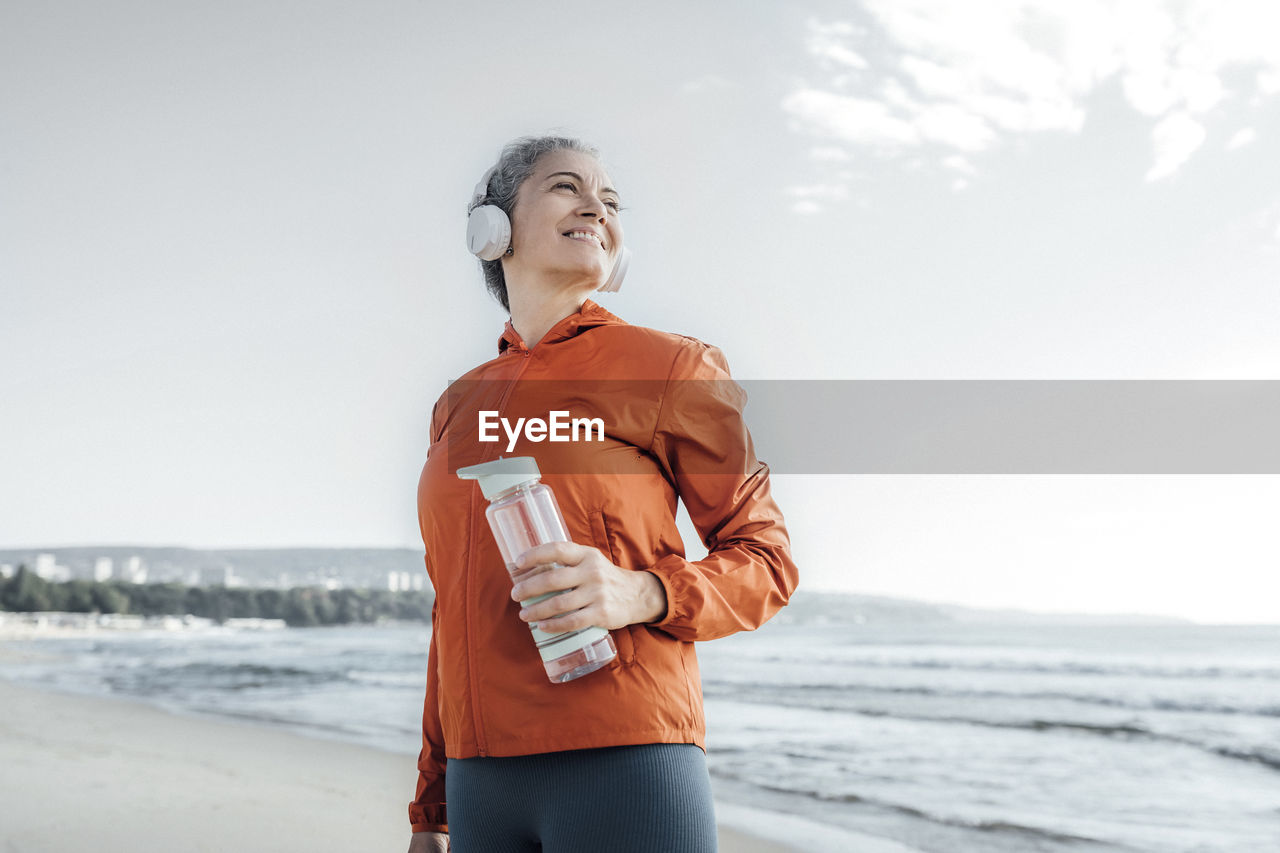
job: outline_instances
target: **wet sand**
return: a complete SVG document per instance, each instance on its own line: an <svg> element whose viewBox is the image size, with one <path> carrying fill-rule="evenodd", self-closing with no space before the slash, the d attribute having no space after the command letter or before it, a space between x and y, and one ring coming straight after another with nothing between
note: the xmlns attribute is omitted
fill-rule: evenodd
<svg viewBox="0 0 1280 853"><path fill-rule="evenodd" d="M406 808L417 778L412 759L361 746L303 736L261 723L173 714L132 699L75 695L20 685L0 679L0 799L5 817L0 822L0 851L19 853L92 850L102 853L156 853L172 851L272 851L276 853L343 853L406 850L410 835ZM785 853L790 848L722 826L719 847L725 853ZM0 662L23 654L0 642Z"/></svg>

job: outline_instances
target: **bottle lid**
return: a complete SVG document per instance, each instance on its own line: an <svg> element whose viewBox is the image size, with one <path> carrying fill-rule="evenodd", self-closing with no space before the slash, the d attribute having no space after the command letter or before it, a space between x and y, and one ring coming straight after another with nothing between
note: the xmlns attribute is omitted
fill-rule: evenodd
<svg viewBox="0 0 1280 853"><path fill-rule="evenodd" d="M534 457L521 457L501 458L488 462L461 468L455 472L460 479L472 479L477 480L486 499L491 501L497 496L520 485L537 481L541 475Z"/></svg>

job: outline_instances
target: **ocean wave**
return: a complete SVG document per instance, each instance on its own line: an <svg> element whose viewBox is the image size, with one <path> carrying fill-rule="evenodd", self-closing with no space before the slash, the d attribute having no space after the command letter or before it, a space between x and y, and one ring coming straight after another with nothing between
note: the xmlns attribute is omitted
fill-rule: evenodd
<svg viewBox="0 0 1280 853"><path fill-rule="evenodd" d="M156 666L144 668L112 671L104 676L104 682L114 690L133 693L161 693L177 687L198 687L230 691L319 685L347 679L343 672L310 670L286 665L265 665L257 663L219 663L206 661L186 663L174 666Z"/></svg>
<svg viewBox="0 0 1280 853"><path fill-rule="evenodd" d="M1187 746L1229 759L1259 764L1280 771L1280 750L1264 747L1237 747L1170 733L1157 731L1143 726L1130 724L1095 724L1071 721L1034 719L1023 721L988 721L960 718L919 717L914 719L932 722L951 722L995 728L1040 731L1072 731L1107 737L1145 740Z"/></svg>
<svg viewBox="0 0 1280 853"><path fill-rule="evenodd" d="M761 789L776 793L802 796L829 804L854 805L881 810L950 828L1003 836L1011 840L1020 839L1032 845L1044 843L1058 845L1067 844L1112 845L1112 849L1117 849L1118 845L1098 838L1004 820L971 820L959 817L938 814L907 804L849 793L838 793L810 790L799 790L712 770L713 775L740 781L746 781Z"/></svg>
<svg viewBox="0 0 1280 853"><path fill-rule="evenodd" d="M909 696L945 699L988 699L1022 701L1064 701L1104 707L1138 711L1158 711L1280 717L1280 705L1264 704L1248 707L1243 705L1201 700L1184 700L1156 697L1138 699L1084 692L1041 691L966 690L918 686L902 686L855 684L836 686L829 683L773 683L729 681L706 679L704 683L704 695L711 697L733 698L765 704L779 704L823 710L858 710L858 694ZM833 697L842 700L834 704L830 701Z"/></svg>
<svg viewBox="0 0 1280 853"><path fill-rule="evenodd" d="M1212 746L1209 750L1223 757L1262 765L1280 771L1280 749L1262 748L1247 749L1225 746Z"/></svg>
<svg viewBox="0 0 1280 853"><path fill-rule="evenodd" d="M348 669L345 674L348 680L374 686L397 688L411 687L420 689L424 687L426 677L424 673L413 671L409 672L397 671L370 671L355 669Z"/></svg>
<svg viewBox="0 0 1280 853"><path fill-rule="evenodd" d="M838 708L832 709L874 718L888 718L902 721L973 726L992 729L1041 732L1060 731L1080 733L1108 738L1157 742L1187 747L1228 759L1256 764L1280 771L1280 749L1259 745L1240 746L1169 732L1164 732L1133 722L1091 722L1034 718L996 720L956 715L907 714L879 709ZM787 757L804 761L825 760L827 755L790 751L774 746L774 751ZM744 751L730 748L718 750L727 754ZM736 701L751 701L739 696Z"/></svg>
<svg viewBox="0 0 1280 853"><path fill-rule="evenodd" d="M1172 679L1239 679L1280 681L1280 667L1254 664L1169 664L1139 661L1106 661L1081 659L1033 660L1013 658L971 658L963 656L903 656L879 654L848 654L834 655L827 653L800 658L785 654L754 655L753 662L785 667L816 664L849 668L1009 673L1014 674L1047 674L1088 675Z"/></svg>

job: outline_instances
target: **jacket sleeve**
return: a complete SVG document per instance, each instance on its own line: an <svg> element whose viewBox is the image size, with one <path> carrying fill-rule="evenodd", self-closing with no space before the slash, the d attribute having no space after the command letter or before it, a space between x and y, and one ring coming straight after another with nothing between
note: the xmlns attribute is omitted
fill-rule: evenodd
<svg viewBox="0 0 1280 853"><path fill-rule="evenodd" d="M445 782L446 755L439 713L436 640L435 642L436 605L432 605L432 632L429 646L427 683L422 722L423 740L417 764L419 772L415 796L408 808L412 832L434 831L448 832L446 807Z"/></svg>
<svg viewBox="0 0 1280 853"><path fill-rule="evenodd" d="M759 627L787 603L798 582L798 569L792 558L783 516L771 496L768 466L755 458L752 440L742 417L747 395L730 377L728 365L719 349L689 338L678 352L664 390L651 451L678 492L709 553L703 560L691 561L676 553L665 556L648 568L661 582L668 602L666 616L651 625L685 641L704 641Z"/></svg>

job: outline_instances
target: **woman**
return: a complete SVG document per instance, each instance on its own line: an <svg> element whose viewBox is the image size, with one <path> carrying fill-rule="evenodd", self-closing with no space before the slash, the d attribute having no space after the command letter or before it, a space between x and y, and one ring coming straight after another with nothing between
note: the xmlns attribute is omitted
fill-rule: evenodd
<svg viewBox="0 0 1280 853"><path fill-rule="evenodd" d="M593 149L572 138L540 137L511 142L477 189L471 206L470 245L481 257L487 287L510 314L495 357L452 384L433 409L430 448L419 486L419 513L428 569L435 592L417 793L409 808L413 852L453 850L457 853L716 850L715 821L707 772L701 686L693 643L756 628L786 603L798 580L781 514L770 495L767 467L756 460L741 414L745 399L719 351L695 339L627 324L588 298L596 289L615 289L625 268L620 199ZM538 546L513 567L541 569L514 587L487 527L479 487L454 475L457 469L499 456L533 455L560 504L573 542ZM531 622L550 634L594 625L610 630L619 655L603 669L565 683L549 682L528 629ZM494 411L513 423L557 410L603 421L603 440L542 441L533 432L486 442L479 415ZM683 500L710 553L697 563L686 560L675 522L676 498ZM523 609L518 602L559 590L555 596ZM509 240L495 211L509 217Z"/></svg>

